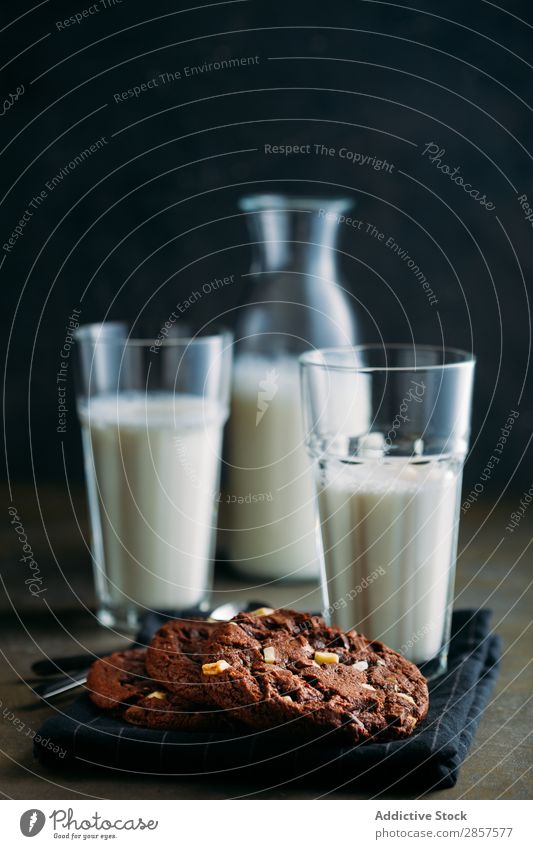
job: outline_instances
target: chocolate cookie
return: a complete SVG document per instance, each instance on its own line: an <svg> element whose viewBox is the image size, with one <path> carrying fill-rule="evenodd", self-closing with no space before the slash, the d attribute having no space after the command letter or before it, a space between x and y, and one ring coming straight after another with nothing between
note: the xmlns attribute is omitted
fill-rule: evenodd
<svg viewBox="0 0 533 849"><path fill-rule="evenodd" d="M151 640L146 657L146 669L154 680L165 689L186 699L203 705L214 705L209 695L210 690L202 673L202 665L205 661L206 646L219 623L187 620L172 620L162 626Z"/></svg>
<svg viewBox="0 0 533 849"><path fill-rule="evenodd" d="M175 695L162 690L157 690L140 699L137 703L126 709L122 718L131 724L164 730L215 731L228 731L234 729L237 725L236 721L221 710L206 710L204 706L198 706L188 702Z"/></svg>
<svg viewBox="0 0 533 849"><path fill-rule="evenodd" d="M243 722L256 728L278 727L281 731L315 736L333 731L357 742L368 740L393 740L408 736L427 713L429 701L426 680L414 664L379 641L372 641L354 632L343 633L340 629L327 627L320 618L288 611L279 611L270 615L240 614L227 624L219 626L212 638L203 671L204 679L210 682L210 698L221 707L230 711Z"/></svg>
<svg viewBox="0 0 533 849"><path fill-rule="evenodd" d="M142 649L134 649L122 652L118 652L94 662L89 672L87 683L90 698L99 707L110 712L132 724L161 729L187 730L204 730L229 729L233 724L223 711L208 711L165 690L148 676L145 667L146 650Z"/></svg>

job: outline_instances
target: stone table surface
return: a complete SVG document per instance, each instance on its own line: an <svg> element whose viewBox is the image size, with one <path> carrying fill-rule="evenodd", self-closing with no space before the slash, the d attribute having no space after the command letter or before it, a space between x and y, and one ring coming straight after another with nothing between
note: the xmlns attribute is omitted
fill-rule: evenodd
<svg viewBox="0 0 533 849"><path fill-rule="evenodd" d="M194 780L121 774L119 781L113 773L76 769L62 772L46 769L33 759L31 738L46 717L68 705L69 697L61 698L51 707L38 702L23 681L31 677L31 663L43 655L64 655L85 650L99 652L125 645L127 639L111 635L96 623L91 608L94 602L88 553L85 505L82 491L69 494L55 487L39 488L38 499L31 487L19 485L10 493L40 569L46 593L34 599L28 591L20 545L8 519L0 533L1 571L3 586L0 607L0 792L8 799L194 799L241 798L309 799L324 795L325 788L314 782L287 785L281 776L277 786L263 787L229 780L198 779ZM455 607L491 607L494 627L503 639L503 656L500 677L454 788L429 794L426 799L531 799L533 667L531 663L532 646L531 541L533 507L512 534L505 528L516 505L512 499L494 506L488 503L478 504L462 517L455 601ZM320 596L315 583L251 585L225 571L217 575L213 603L240 598L262 598L272 606L293 606L302 610L320 608ZM345 788L329 788L324 798L365 798ZM4 503L11 503L7 491Z"/></svg>

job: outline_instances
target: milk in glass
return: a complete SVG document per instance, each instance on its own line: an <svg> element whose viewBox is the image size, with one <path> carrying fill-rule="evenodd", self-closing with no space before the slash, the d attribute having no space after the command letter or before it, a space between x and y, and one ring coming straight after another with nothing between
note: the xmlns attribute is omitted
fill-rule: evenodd
<svg viewBox="0 0 533 849"><path fill-rule="evenodd" d="M106 396L95 396L80 406L91 514L98 519L93 528L93 552L100 591L110 606L133 603L157 609L195 606L202 601L209 586L218 492L219 461L225 412L221 405L198 397L161 392L125 392Z"/></svg>
<svg viewBox="0 0 533 849"><path fill-rule="evenodd" d="M398 457L384 460L343 461L327 459L317 465L317 485L329 609L338 625L346 630L354 627L370 638L380 639L418 664L433 659L441 649L446 632L456 548L461 477L461 464L453 460L435 459L413 462Z"/></svg>

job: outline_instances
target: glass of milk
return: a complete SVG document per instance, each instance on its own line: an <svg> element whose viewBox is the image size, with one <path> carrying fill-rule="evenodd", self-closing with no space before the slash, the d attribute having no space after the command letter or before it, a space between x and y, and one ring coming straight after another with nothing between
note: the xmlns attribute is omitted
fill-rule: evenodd
<svg viewBox="0 0 533 849"><path fill-rule="evenodd" d="M323 603L328 619L345 630L355 628L371 638L382 640L422 667L425 674L432 678L446 670L457 544L462 469L468 445L475 358L467 352L424 346L388 345L316 350L300 357L306 443L314 468L319 535L321 546Z"/></svg>
<svg viewBox="0 0 533 849"><path fill-rule="evenodd" d="M222 431L228 416L232 336L225 332L191 338L132 339L126 325L114 322L80 327L77 332L78 395L77 404L81 422L92 539L92 555L95 577L99 620L107 626L135 629L145 611L173 611L206 607L211 586L219 493Z"/></svg>

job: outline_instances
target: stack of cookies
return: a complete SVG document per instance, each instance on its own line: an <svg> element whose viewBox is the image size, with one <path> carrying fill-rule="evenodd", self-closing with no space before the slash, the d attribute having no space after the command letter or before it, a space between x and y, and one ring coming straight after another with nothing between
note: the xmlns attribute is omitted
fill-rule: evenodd
<svg viewBox="0 0 533 849"><path fill-rule="evenodd" d="M199 730L276 729L281 732L317 738L332 732L353 742L394 740L409 736L427 714L429 704L427 682L416 666L397 652L354 631L346 632L327 626L322 617L284 609L275 611L264 607L252 613L241 613L228 623L181 620L168 621L154 636L148 648L118 652L93 663L87 682L90 697L97 706L133 724L162 729Z"/></svg>

